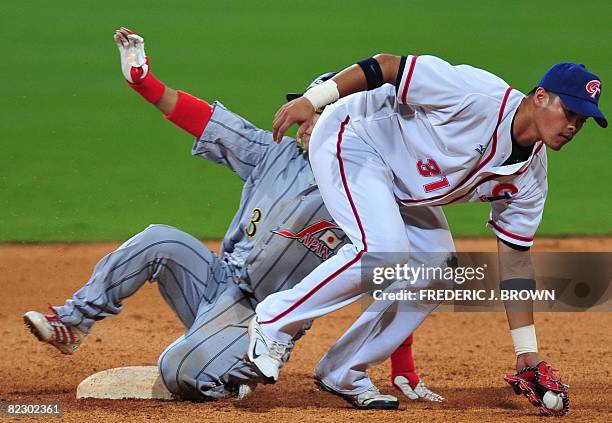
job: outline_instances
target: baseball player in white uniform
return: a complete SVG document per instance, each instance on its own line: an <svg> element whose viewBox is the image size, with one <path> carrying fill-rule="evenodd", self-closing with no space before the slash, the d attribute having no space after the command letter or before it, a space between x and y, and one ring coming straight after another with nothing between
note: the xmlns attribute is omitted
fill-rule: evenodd
<svg viewBox="0 0 612 423"><path fill-rule="evenodd" d="M323 261L332 256L346 241L345 235L330 218L315 184L305 153L288 137L278 145L274 143L270 132L256 127L218 103L210 104L187 93L166 86L151 74L143 38L122 27L114 37L120 52L123 75L131 87L159 109L167 119L195 137L192 155L226 166L244 181L240 205L223 241L220 255L216 254L191 235L167 225L152 225L128 240L97 263L89 281L61 306L51 307L51 315L30 310L24 317L26 323L39 339L52 345L65 354L74 353L97 322L120 313L125 299L134 294L148 281L156 282L163 297L186 328L185 334L169 345L159 358L159 371L168 389L178 398L194 400L228 397L243 397L262 379L243 359L248 343L246 328L257 303L271 293L292 287ZM393 354L391 382L408 398L439 401L443 398L429 390L415 372L411 334ZM439 214L435 208L422 208L420 213L414 213L410 230L414 237L425 236L431 232L421 224ZM379 395L360 398L356 406L363 408L382 408L397 407L398 401L394 396ZM317 83L334 75L326 73Z"/></svg>
<svg viewBox="0 0 612 423"><path fill-rule="evenodd" d="M534 273L528 253L541 218L547 191L546 147L557 151L572 139L590 116L603 128L608 122L597 106L601 91L600 79L580 64L560 63L548 70L534 90L526 96L492 73L467 65L454 66L435 56L398 56L382 54L357 63L278 110L272 127L277 141L293 123L299 123L298 138L312 128L315 111L327 105L313 130L310 145L310 160L315 178L330 214L351 240L331 259L323 263L292 289L270 295L256 307L256 317L250 322L248 359L257 371L271 380L278 379L280 358L288 342L303 323L333 311L362 297L360 270L364 258L373 253L423 251L453 251L448 227L440 225L440 236L428 239L412 239L406 233L405 217L417 206L440 206L464 202L487 201L492 204L488 224L498 239L501 289L535 289ZM317 383L336 394L354 396L375 388L366 373L368 367L385 359L405 336L414 331L435 306L428 304L405 305L411 313L364 313L321 361L316 370ZM506 376L507 381L545 414L566 414L569 403L567 388L538 353L532 309L506 309L516 356L516 374ZM550 389L563 397L564 409L551 411L542 404L542 394ZM416 286L426 286L430 281L422 280ZM388 309L399 306L390 302Z"/></svg>

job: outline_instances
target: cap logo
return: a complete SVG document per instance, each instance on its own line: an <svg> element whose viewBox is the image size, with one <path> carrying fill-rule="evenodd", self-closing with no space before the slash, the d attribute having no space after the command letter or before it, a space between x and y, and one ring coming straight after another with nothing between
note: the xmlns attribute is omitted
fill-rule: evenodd
<svg viewBox="0 0 612 423"><path fill-rule="evenodd" d="M590 97L594 99L600 92L601 91L600 84L601 84L599 80L592 80L587 83L585 88L590 95Z"/></svg>

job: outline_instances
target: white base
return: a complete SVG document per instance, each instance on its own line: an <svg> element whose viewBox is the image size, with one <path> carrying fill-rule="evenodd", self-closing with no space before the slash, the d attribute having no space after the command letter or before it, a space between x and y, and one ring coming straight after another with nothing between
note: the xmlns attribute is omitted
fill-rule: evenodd
<svg viewBox="0 0 612 423"><path fill-rule="evenodd" d="M172 395L163 384L157 366L130 366L110 369L93 374L82 381L77 388L76 399L89 398L114 399L150 399L173 400Z"/></svg>

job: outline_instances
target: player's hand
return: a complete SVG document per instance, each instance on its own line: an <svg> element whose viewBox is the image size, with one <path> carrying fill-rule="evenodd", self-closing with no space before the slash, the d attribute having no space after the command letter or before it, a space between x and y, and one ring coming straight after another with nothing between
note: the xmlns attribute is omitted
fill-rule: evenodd
<svg viewBox="0 0 612 423"><path fill-rule="evenodd" d="M524 368L514 374L508 374L503 376L504 380L511 385L517 395L523 394L529 401L533 405L539 408L541 414L546 415L561 416L566 414L569 409L569 395L568 390L569 386L564 384L560 378L553 373L557 370L544 361L542 361L536 365ZM562 402L562 407L556 410L550 409L544 404L543 398L547 391L551 391L555 394L561 396Z"/></svg>
<svg viewBox="0 0 612 423"><path fill-rule="evenodd" d="M122 27L114 32L114 40L120 52L121 66L122 72L126 80L133 84L138 84L143 81L149 71L149 62L144 49L144 39L127 28Z"/></svg>
<svg viewBox="0 0 612 423"><path fill-rule="evenodd" d="M273 138L277 143L281 141L285 133L293 124L298 123L300 126L296 135L296 140L300 141L307 131L314 126L313 120L316 112L312 104L306 97L301 97L282 106L277 112L274 118L273 125Z"/></svg>
<svg viewBox="0 0 612 423"><path fill-rule="evenodd" d="M305 129L303 134L300 138L296 137L296 141L299 143L301 140L301 146L304 151L308 152L310 140L311 138L312 132L317 121L320 116L320 112L317 112L310 121L304 123L303 125Z"/></svg>
<svg viewBox="0 0 612 423"><path fill-rule="evenodd" d="M395 376L392 382L394 387L401 391L409 400L423 400L435 402L440 402L445 400L445 398L426 387L422 380L419 381L413 389L408 378L400 374Z"/></svg>

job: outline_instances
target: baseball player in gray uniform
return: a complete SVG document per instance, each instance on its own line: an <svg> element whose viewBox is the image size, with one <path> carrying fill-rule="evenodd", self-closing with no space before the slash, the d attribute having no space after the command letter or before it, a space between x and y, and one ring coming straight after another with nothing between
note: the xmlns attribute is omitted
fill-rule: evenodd
<svg viewBox="0 0 612 423"><path fill-rule="evenodd" d="M177 397L190 400L245 396L262 378L243 359L248 346L247 323L254 315L254 307L270 294L292 287L344 245L346 237L333 221L324 206L313 177L305 152L297 146L294 139L287 137L279 144L273 142L271 133L257 128L219 103L211 105L186 93L166 87L149 72L149 63L144 51L144 39L122 27L114 36L120 52L123 73L130 86L161 110L167 119L196 137L191 154L229 167L245 182L239 208L223 240L220 255L215 254L191 235L167 225L151 225L124 243L97 263L88 282L61 306L51 307L51 315L30 310L24 317L25 322L39 339L52 345L65 354L73 354L97 321L121 313L123 300L132 295L147 281L157 282L161 295L188 330L166 348L159 358L158 366L165 385ZM414 371L409 345L404 345L405 352L399 351L391 382L409 398L437 401L443 399L425 387ZM358 405L365 408L383 408L398 401L390 395L380 395ZM432 211L424 207L415 219L426 217ZM310 325L306 324L294 339L299 338ZM288 359L292 347L284 353L283 362ZM403 372L396 363L404 365Z"/></svg>

